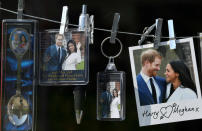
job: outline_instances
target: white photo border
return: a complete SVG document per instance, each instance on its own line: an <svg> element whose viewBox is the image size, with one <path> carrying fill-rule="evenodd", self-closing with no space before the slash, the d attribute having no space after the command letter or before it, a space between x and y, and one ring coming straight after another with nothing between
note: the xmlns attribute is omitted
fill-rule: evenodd
<svg viewBox="0 0 202 131"><path fill-rule="evenodd" d="M200 86L198 72L196 62L195 52L194 49L193 38L188 38L184 39L176 40L176 44L185 43L189 43L191 51L191 57L193 66L195 83L196 85L198 99L194 100L176 102L168 103L155 104L151 105L141 106L140 105L138 90L136 76L136 70L135 66L134 53L133 55L134 50L149 48L153 48L153 44L150 44L138 46L129 47L129 52L131 65L133 80L134 89L135 93L137 109L138 113L139 123L140 126L144 126L160 124L181 121L196 119L198 119L202 118L202 103ZM169 41L165 42L161 42L161 46L165 45L169 45Z"/></svg>

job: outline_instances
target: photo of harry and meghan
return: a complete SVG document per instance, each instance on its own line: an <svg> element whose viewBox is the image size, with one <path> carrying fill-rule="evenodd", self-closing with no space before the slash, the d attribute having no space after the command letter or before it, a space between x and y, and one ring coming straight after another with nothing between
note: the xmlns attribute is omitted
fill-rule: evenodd
<svg viewBox="0 0 202 131"><path fill-rule="evenodd" d="M185 46L184 48L180 48L181 51L171 51L170 52L168 48L166 53L166 48L162 48L164 51L158 51L153 48L148 48L143 50L139 50L137 55L137 50L133 52L134 58L134 63L141 63L135 68L136 72L136 80L140 106L164 103L171 102L176 102L190 100L195 100L199 98L200 93L197 93L197 89L196 85L195 81L198 77L194 77L195 73L193 70L194 66L193 67L193 62L191 58L191 52L189 46ZM184 55L183 52L189 53ZM188 51L183 51L183 49L186 50ZM162 52L164 53L162 56ZM163 67L162 65L163 62Z"/></svg>
<svg viewBox="0 0 202 131"><path fill-rule="evenodd" d="M101 118L120 118L120 107L121 103L120 94L120 82L115 82L115 81L113 82L107 82L105 88L106 86L106 89L102 91L98 100L99 100L100 113L99 113Z"/></svg>
<svg viewBox="0 0 202 131"><path fill-rule="evenodd" d="M9 44L10 42L10 47L13 49L15 54L22 54L20 55L24 54L29 47L29 42L28 44L29 40L29 35L26 31L26 30L20 28L18 29L18 28L16 29L12 32L10 37L10 41Z"/></svg>
<svg viewBox="0 0 202 131"><path fill-rule="evenodd" d="M46 50L44 54L44 58L45 68L46 71L53 71L72 70L84 70L84 61L85 47L84 43L83 46L80 42L76 43L76 41L72 39L66 42L66 49L65 47L63 41L64 43L64 36L59 34L56 34L55 37L55 44L49 46Z"/></svg>

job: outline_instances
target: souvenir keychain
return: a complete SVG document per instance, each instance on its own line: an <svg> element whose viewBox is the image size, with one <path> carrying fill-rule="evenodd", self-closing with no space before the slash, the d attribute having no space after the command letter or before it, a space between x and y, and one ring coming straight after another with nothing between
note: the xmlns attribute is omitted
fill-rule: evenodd
<svg viewBox="0 0 202 131"><path fill-rule="evenodd" d="M2 129L6 131L9 130L32 130L34 126L34 105L34 93L36 81L35 77L35 73L36 54L35 52L37 47L36 42L37 24L37 20L28 20L22 19L23 11L23 0L19 0L18 7L18 12L17 19L7 19L3 20L2 25L3 29L2 38L3 39L2 46L3 47L2 52L3 52L2 59L2 80L1 84L2 92L2 114Z"/></svg>
<svg viewBox="0 0 202 131"><path fill-rule="evenodd" d="M117 71L116 67L114 63L114 58L118 57L120 54L122 50L122 45L121 41L117 38L116 39L116 35L118 24L118 23L120 16L118 13L115 13L111 37L108 37L103 40L101 44L101 51L103 55L109 59L109 62L104 72L98 72L97 77L97 120L116 121L120 121L125 119L125 72L121 71ZM117 40L120 45L120 50L118 54L114 56L109 56L104 53L103 48L103 44L109 39L110 39L110 43L114 43L115 45L115 40Z"/></svg>

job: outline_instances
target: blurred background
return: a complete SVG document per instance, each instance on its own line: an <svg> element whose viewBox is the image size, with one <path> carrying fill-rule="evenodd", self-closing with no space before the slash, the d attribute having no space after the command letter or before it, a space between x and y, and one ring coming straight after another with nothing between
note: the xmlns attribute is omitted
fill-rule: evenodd
<svg viewBox="0 0 202 131"><path fill-rule="evenodd" d="M99 131L108 130L121 131L126 130L128 131L133 130L142 131L151 130L159 131L163 130L166 131L171 130L175 131L180 130L200 130L201 126L202 120L193 120L182 122L173 123L149 126L145 127L139 127L136 105L134 92L133 89L132 77L130 64L128 47L136 45L141 36L137 36L122 34L118 34L117 37L123 42L123 50L120 56L114 60L118 71L126 71L126 120L119 122L114 122L96 121L96 78L97 72L103 71L108 63L108 59L101 54L100 45L103 39L110 36L110 32L99 31L95 30L94 35L94 44L90 46L90 77L89 84L85 86L87 95L86 104L83 119L81 125L77 125L74 112L73 86L53 87L37 86L36 97L37 95L37 112L36 131L73 131L94 130ZM196 36L200 32L202 32L202 1L186 0L170 0L168 1L158 0L104 0L100 1L96 0L25 0L25 9L24 13L31 15L37 16L59 21L61 20L62 7L66 4L69 8L69 22L72 24L78 24L78 20L82 8L82 4L87 4L87 14L94 15L95 25L98 28L111 29L113 21L114 13L118 12L120 15L119 30L122 31L138 33L142 33L143 29L152 25L157 18L163 18L162 36L168 36L168 27L167 20L173 19L175 33L177 37L182 36ZM55 23L39 20L39 31L42 32L47 29L59 29L60 25ZM1 6L4 8L16 11L17 9L17 0L1 0ZM195 50L199 71L199 75L201 75L201 70L199 44L199 39L194 39ZM0 11L0 19L17 19L16 15L4 11ZM108 53L113 53L117 52L118 48L109 45ZM153 42L152 38L146 40ZM161 41L166 41L169 39L161 39ZM28 16L23 18L28 19Z"/></svg>

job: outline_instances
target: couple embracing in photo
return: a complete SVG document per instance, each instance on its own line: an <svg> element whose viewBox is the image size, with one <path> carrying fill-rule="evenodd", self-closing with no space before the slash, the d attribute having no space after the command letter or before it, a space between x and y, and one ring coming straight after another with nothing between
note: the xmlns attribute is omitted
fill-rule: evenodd
<svg viewBox="0 0 202 131"><path fill-rule="evenodd" d="M149 49L147 50L142 52L141 57L141 65L142 65L140 73L137 76L137 81L138 89L140 104L142 106L146 105L157 104L167 102L173 102L185 100L197 99L196 87L194 82L191 77L191 75L189 69L184 62L180 60L176 60L169 62L166 66L164 75L165 75L165 78L156 75L160 68L162 60L162 57L159 52L153 49Z"/></svg>

